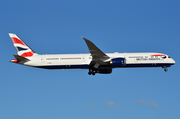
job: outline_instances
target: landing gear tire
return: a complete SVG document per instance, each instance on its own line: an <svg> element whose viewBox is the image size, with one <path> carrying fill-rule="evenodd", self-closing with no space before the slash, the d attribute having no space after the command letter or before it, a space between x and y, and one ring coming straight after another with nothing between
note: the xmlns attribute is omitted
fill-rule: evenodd
<svg viewBox="0 0 180 119"><path fill-rule="evenodd" d="M169 69L164 69L165 72L169 71L167 70Z"/></svg>
<svg viewBox="0 0 180 119"><path fill-rule="evenodd" d="M89 69L89 70L88 74L91 75L95 75L96 74L96 70L94 69Z"/></svg>
<svg viewBox="0 0 180 119"><path fill-rule="evenodd" d="M95 75L94 71L92 74L93 75Z"/></svg>

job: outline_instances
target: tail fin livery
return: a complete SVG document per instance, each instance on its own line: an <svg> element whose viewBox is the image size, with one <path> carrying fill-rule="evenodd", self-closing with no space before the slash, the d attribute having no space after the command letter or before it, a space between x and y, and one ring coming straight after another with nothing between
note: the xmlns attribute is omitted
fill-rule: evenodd
<svg viewBox="0 0 180 119"><path fill-rule="evenodd" d="M15 48L16 48L18 55L22 56L23 57L30 57L34 55L35 53L32 49L21 40L16 34L10 33L9 34L9 35L13 43Z"/></svg>

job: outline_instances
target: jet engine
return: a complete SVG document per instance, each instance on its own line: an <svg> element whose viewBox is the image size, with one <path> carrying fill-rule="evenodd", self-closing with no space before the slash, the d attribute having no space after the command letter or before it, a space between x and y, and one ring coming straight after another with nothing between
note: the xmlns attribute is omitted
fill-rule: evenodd
<svg viewBox="0 0 180 119"><path fill-rule="evenodd" d="M124 67L126 64L126 59L124 58L115 58L111 60L110 63L113 67Z"/></svg>

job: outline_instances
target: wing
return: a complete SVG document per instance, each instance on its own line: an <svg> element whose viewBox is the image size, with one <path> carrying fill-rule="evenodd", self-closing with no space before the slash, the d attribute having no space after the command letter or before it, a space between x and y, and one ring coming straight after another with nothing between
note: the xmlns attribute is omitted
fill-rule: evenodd
<svg viewBox="0 0 180 119"><path fill-rule="evenodd" d="M95 45L90 41L87 39L83 37L82 37L85 41L89 49L89 51L91 54L93 59L92 60L90 64L90 65L94 65L95 68L98 68L100 64L101 65L105 65L107 63L103 62L111 57L108 56L103 52Z"/></svg>

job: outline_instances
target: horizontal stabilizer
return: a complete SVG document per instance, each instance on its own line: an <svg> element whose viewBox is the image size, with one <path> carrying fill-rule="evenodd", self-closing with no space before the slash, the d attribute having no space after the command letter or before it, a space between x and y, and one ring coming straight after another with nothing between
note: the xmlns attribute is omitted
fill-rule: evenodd
<svg viewBox="0 0 180 119"><path fill-rule="evenodd" d="M28 61L30 60L26 58L18 55L14 55L14 56L17 60L24 61Z"/></svg>

